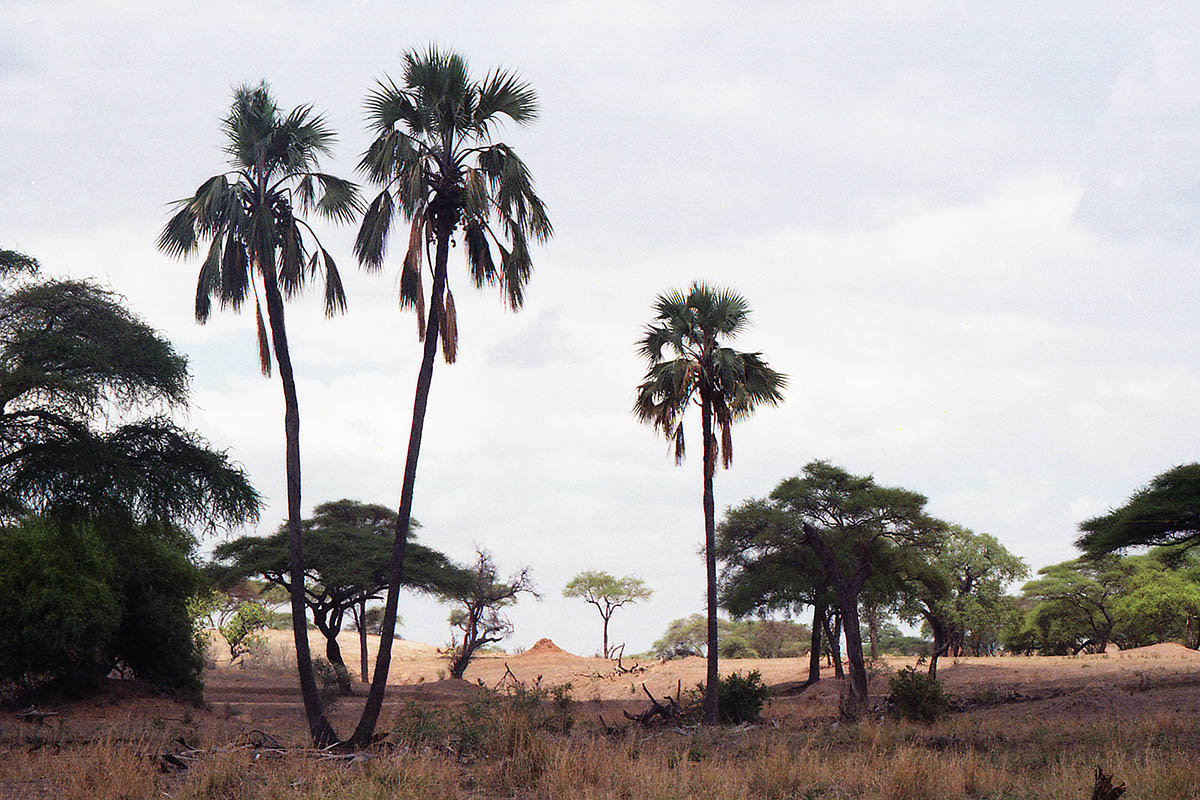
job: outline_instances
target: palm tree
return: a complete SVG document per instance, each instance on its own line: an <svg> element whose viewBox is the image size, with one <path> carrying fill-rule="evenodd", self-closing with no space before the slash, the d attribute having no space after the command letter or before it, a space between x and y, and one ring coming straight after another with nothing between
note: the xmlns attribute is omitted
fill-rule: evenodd
<svg viewBox="0 0 1200 800"><path fill-rule="evenodd" d="M537 93L510 71L495 68L481 80L471 81L464 57L432 46L424 52L410 51L405 54L402 86L386 78L369 95L365 104L375 135L359 166L380 191L365 213L354 249L362 265L369 270L381 269L393 221L398 217L409 223L400 282L400 305L416 309L419 337L425 344L419 371L382 628L381 645L366 706L352 740L361 745L370 742L381 708L388 671L418 457L433 370L440 340L445 361L453 364L457 350L456 312L447 274L448 251L455 236L465 244L468 277L475 287L499 286L512 310L520 309L532 266L528 241L544 242L554 233L542 202L534 192L531 174L510 146L492 139L503 119L525 125L537 118ZM423 283L426 263L431 273L432 285L427 307Z"/></svg>
<svg viewBox="0 0 1200 800"><path fill-rule="evenodd" d="M254 297L260 365L265 376L270 374L272 349L278 366L285 402L286 463L292 616L301 688L312 739L321 746L338 740L323 712L310 661L304 606L298 404L284 318L284 298L296 295L320 274L324 279L324 301L327 317L345 309L346 300L336 265L311 228L296 212L312 212L337 222L350 222L361 209L355 184L317 170L318 157L329 153L335 137L322 116L313 113L310 106L299 106L285 116L264 84L237 88L230 111L223 123L230 169L203 182L192 197L176 202L177 210L162 231L157 246L171 256L183 257L196 251L201 240L211 240L199 274L195 302L196 319L203 324L210 315L214 295L223 307L239 308L251 292ZM269 342L257 293L261 282L271 334Z"/></svg>
<svg viewBox="0 0 1200 800"><path fill-rule="evenodd" d="M718 719L717 686L718 678L717 607L713 478L718 454L725 469L732 461L731 424L748 416L760 405L777 405L782 399L787 377L771 369L757 353L743 353L722 345L722 340L735 338L748 324L749 309L745 299L730 289L716 289L697 281L684 293L677 290L659 296L654 303L655 322L646 327L638 350L650 365L643 381L638 387L633 412L639 420L650 424L674 444L675 464L681 464L685 453L683 417L693 402L700 407L703 438L703 498L707 579L708 666L704 705L704 722L714 725ZM720 445L714 433L714 424L721 429Z"/></svg>

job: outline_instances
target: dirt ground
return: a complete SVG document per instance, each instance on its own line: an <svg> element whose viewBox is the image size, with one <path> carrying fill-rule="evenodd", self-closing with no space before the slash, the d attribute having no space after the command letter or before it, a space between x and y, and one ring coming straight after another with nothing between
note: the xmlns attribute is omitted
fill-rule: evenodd
<svg viewBox="0 0 1200 800"><path fill-rule="evenodd" d="M1002 717L1016 723L1063 717L1083 722L1161 714L1200 715L1200 653L1170 643L1140 649L1074 657L1017 657L943 659L938 672L948 692L982 719ZM548 687L570 683L580 719L622 720L621 710L640 711L648 705L641 684L658 697L695 687L705 676L705 660L698 658L642 663L626 659L624 667L638 667L636 672L619 673L613 661L570 654L544 638L523 654L480 654L461 681L446 679L446 657L434 646L397 640L381 729L386 729L396 708L407 700L437 703L459 702L469 698L479 685L498 686L509 671L518 680ZM205 707L194 708L162 698L123 695L119 686L112 695L59 708L55 724L76 727L81 738L117 734L152 719L171 729L182 723L224 739L258 728L284 741L302 745L306 729L294 669L294 653L287 632L270 632L270 651L236 666L222 660L206 673ZM766 711L769 718L803 725L835 721L843 682L833 679L833 669L826 667L821 681L798 695L774 698ZM790 659L726 659L721 662L722 674L758 670L769 687L806 678L807 658ZM366 685L357 681L354 696L340 699L329 711L336 731L346 736L358 717ZM872 667L871 697L878 702L887 694L887 676L915 659L889 657ZM357 639L346 633L339 642L353 673L358 674ZM315 632L310 641L314 654L324 653L324 640ZM0 735L13 726L19 723L0 721ZM371 636L368 650L372 659L378 641Z"/></svg>

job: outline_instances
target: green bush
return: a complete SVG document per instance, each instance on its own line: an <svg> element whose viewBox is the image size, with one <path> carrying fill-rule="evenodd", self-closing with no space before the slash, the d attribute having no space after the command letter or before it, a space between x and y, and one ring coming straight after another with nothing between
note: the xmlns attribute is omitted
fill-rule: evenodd
<svg viewBox="0 0 1200 800"><path fill-rule="evenodd" d="M121 619L121 606L113 585L116 565L94 527L89 525L61 526L40 518L27 518L14 527L0 529L0 620L0 679L25 688L52 680L68 691L96 686L111 669L113 640Z"/></svg>
<svg viewBox="0 0 1200 800"><path fill-rule="evenodd" d="M340 696L338 684L338 672L335 666L325 657L319 656L312 659L313 670L323 703L327 706L334 704Z"/></svg>
<svg viewBox="0 0 1200 800"><path fill-rule="evenodd" d="M736 724L757 721L761 713L762 708L769 696L769 691L763 682L760 672L753 670L743 677L741 673L733 673L719 680L718 688L719 720L724 723Z"/></svg>
<svg viewBox="0 0 1200 800"><path fill-rule="evenodd" d="M931 723L946 715L949 710L949 697L944 693L942 685L936 678L923 671L918 671L911 666L900 670L889 679L890 696L887 701L888 711L892 716L902 719Z"/></svg>

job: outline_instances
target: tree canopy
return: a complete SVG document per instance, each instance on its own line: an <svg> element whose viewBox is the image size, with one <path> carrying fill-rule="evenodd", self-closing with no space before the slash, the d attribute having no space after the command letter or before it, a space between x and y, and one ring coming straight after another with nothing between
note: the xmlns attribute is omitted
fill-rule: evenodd
<svg viewBox="0 0 1200 800"><path fill-rule="evenodd" d="M346 668L336 638L348 613L374 599L388 586L388 574L396 512L385 506L344 499L319 504L302 524L306 554L304 592L305 604L318 630L327 638L327 657L342 677L345 691L349 690ZM226 584L257 576L290 592L289 533L286 523L270 537L243 537L219 544L213 552L219 581ZM404 583L408 589L446 596L454 593L469 579L466 571L450 562L442 553L411 540Z"/></svg>
<svg viewBox="0 0 1200 800"><path fill-rule="evenodd" d="M564 588L562 593L564 597L581 599L597 608L603 620L602 655L606 658L611 656L608 640L609 620L616 609L648 598L654 593L640 578L630 575L617 578L604 571L585 571L572 578Z"/></svg>
<svg viewBox="0 0 1200 800"><path fill-rule="evenodd" d="M1126 504L1103 515L1088 520L1080 524L1081 535L1077 541L1078 546L1091 556L1123 550L1131 547L1153 545L1179 545L1194 546L1200 543L1200 462L1175 467L1157 476L1145 487L1136 492Z"/></svg>

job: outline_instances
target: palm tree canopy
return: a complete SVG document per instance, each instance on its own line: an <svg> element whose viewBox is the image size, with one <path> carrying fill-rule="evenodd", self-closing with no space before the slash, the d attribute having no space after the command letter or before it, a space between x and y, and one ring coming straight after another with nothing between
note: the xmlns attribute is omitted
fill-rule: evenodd
<svg viewBox="0 0 1200 800"><path fill-rule="evenodd" d="M637 347L649 365L645 378L638 387L633 412L638 419L649 424L674 443L676 462L681 464L685 450L682 418L691 402L699 404L706 398L711 403L714 417L723 434L718 450L725 468L732 464L731 424L748 416L760 405L776 405L782 401L787 377L771 369L757 352L739 352L724 343L737 337L748 325L749 307L745 299L734 291L696 282L686 291L674 290L660 295L654 303L655 321L647 326Z"/></svg>
<svg viewBox="0 0 1200 800"><path fill-rule="evenodd" d="M278 107L265 82L255 86L244 85L235 91L232 107L222 123L231 170L205 180L191 197L176 201L176 211L159 235L158 248L177 258L192 254L205 239L210 242L198 279L195 304L196 320L206 322L215 296L223 307L239 308L252 288L252 273L256 269L265 281L277 282L287 298L297 294L320 273L324 278L324 301L327 316L346 309L345 292L335 263L309 225L295 214L312 212L336 222L351 222L361 210L358 189L352 182L318 171L318 158L329 153L335 137L322 115L314 114L310 106L300 106L286 114ZM264 373L271 369L261 310L257 313L260 353Z"/></svg>
<svg viewBox="0 0 1200 800"><path fill-rule="evenodd" d="M440 231L460 232L465 243L470 278L475 287L500 286L511 309L520 309L532 267L528 240L545 241L554 233L543 202L535 193L530 172L510 146L492 140L497 128L506 119L523 126L537 117L537 94L510 70L498 69L473 82L465 58L432 45L425 52L409 51L404 56L404 74L400 85L390 78L382 79L366 100L367 116L376 135L358 167L381 190L367 208L355 244L355 252L365 269L381 269L393 220L398 216L410 223L400 285L400 306L417 308L419 336L424 334L425 303L422 276L423 260L435 267L425 251ZM447 286L445 298L430 298L445 313L441 324L445 360L453 362L456 342L452 293Z"/></svg>

